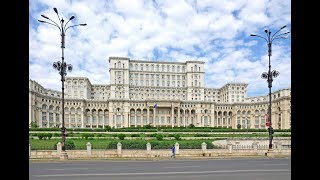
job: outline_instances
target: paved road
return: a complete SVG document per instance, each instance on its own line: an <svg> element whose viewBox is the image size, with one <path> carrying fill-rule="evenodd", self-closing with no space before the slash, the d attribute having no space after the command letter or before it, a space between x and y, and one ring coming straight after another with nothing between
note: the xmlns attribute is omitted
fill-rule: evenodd
<svg viewBox="0 0 320 180"><path fill-rule="evenodd" d="M261 159L223 159L181 160L177 159L161 160L115 160L67 161L38 162L30 161L29 166L29 180L36 180L106 180L161 180L165 179L176 180L189 180L193 179L200 180L282 180L291 180L291 158L281 158L277 159L269 158Z"/></svg>

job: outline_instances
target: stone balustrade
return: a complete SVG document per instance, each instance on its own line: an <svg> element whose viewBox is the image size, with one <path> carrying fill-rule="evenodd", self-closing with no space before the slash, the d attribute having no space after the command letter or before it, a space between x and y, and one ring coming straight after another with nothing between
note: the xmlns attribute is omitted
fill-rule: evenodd
<svg viewBox="0 0 320 180"><path fill-rule="evenodd" d="M86 158L116 158L120 157L125 158L152 158L171 157L171 149L152 149L150 142L146 144L146 150L140 150L122 149L122 144L119 142L117 145L117 149L112 150L102 150L92 149L92 146L90 142L86 143L87 149L85 150L66 150L69 159ZM225 157L236 156L265 156L267 148L257 142L254 142L250 145L235 145L230 142L225 146L223 146L228 148L207 149L207 145L204 141L201 145L201 149L179 149L179 142L175 142L176 157L199 157L203 156L212 157L227 156ZM61 154L61 144L60 141L57 145L57 150L33 150L29 143L29 158L32 159L45 158L54 159L58 159ZM278 142L274 147L273 152L273 156L291 156L291 149L282 147L282 144Z"/></svg>

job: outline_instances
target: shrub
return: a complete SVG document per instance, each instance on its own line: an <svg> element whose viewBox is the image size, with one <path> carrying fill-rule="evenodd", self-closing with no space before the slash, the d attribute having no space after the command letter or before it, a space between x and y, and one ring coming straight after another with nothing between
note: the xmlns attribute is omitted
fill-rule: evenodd
<svg viewBox="0 0 320 180"><path fill-rule="evenodd" d="M36 122L31 122L30 125L31 128L38 128L39 127Z"/></svg>
<svg viewBox="0 0 320 180"><path fill-rule="evenodd" d="M65 149L68 150L75 150L76 148L75 143L74 145L74 141L68 140L66 140L65 143ZM59 142L56 142L53 147L53 150L57 150L57 143Z"/></svg>
<svg viewBox="0 0 320 180"><path fill-rule="evenodd" d="M194 128L196 126L194 124L190 124L189 126L190 128Z"/></svg>
<svg viewBox="0 0 320 180"><path fill-rule="evenodd" d="M108 125L106 125L104 129L105 129L106 133L107 132L111 130L111 127Z"/></svg>
<svg viewBox="0 0 320 180"><path fill-rule="evenodd" d="M131 137L140 137L140 134L131 134Z"/></svg>
<svg viewBox="0 0 320 180"><path fill-rule="evenodd" d="M147 129L151 129L152 128L151 124L150 124L143 126Z"/></svg>
<svg viewBox="0 0 320 180"><path fill-rule="evenodd" d="M237 129L241 129L241 125L239 124L237 124Z"/></svg>
<svg viewBox="0 0 320 180"><path fill-rule="evenodd" d="M181 138L180 134L175 134L174 137L176 140L181 140Z"/></svg>
<svg viewBox="0 0 320 180"><path fill-rule="evenodd" d="M45 136L48 137L46 138L50 140L52 137L52 133L46 133Z"/></svg>
<svg viewBox="0 0 320 180"><path fill-rule="evenodd" d="M127 136L124 134L118 134L118 138L121 140L125 140L123 139Z"/></svg>
<svg viewBox="0 0 320 180"><path fill-rule="evenodd" d="M157 140L162 141L163 139L163 135L161 134L157 134L156 137Z"/></svg>
<svg viewBox="0 0 320 180"><path fill-rule="evenodd" d="M45 133L38 133L37 136L39 139L40 140L41 140L45 137Z"/></svg>
<svg viewBox="0 0 320 180"><path fill-rule="evenodd" d="M66 150L74 150L75 148L75 146L74 141L66 140L65 142L65 146Z"/></svg>

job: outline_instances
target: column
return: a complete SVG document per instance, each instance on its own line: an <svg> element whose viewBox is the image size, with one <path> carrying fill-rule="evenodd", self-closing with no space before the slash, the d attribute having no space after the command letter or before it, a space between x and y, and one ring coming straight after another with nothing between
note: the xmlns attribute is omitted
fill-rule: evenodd
<svg viewBox="0 0 320 180"><path fill-rule="evenodd" d="M120 127L123 127L124 125L123 120L124 120L123 116L124 118L123 112L120 116Z"/></svg>
<svg viewBox="0 0 320 180"><path fill-rule="evenodd" d="M113 112L112 111L109 111L109 121L110 127L114 127L113 120ZM111 108L109 109L111 110Z"/></svg>
<svg viewBox="0 0 320 180"><path fill-rule="evenodd" d="M53 124L55 128L56 126L56 113L53 109L53 120L54 124Z"/></svg>
<svg viewBox="0 0 320 180"><path fill-rule="evenodd" d="M76 129L78 126L78 121L77 116L78 118L77 110L75 113L75 123Z"/></svg>
<svg viewBox="0 0 320 180"><path fill-rule="evenodd" d="M135 109L135 115L134 113L135 118L134 123L134 127L137 127L137 111Z"/></svg>
<svg viewBox="0 0 320 180"><path fill-rule="evenodd" d="M62 109L60 114L59 112L59 116L61 117L59 117L61 128L62 126Z"/></svg>
<svg viewBox="0 0 320 180"><path fill-rule="evenodd" d="M82 107L81 112L81 127L84 128L85 127L84 118L84 114L85 110L84 112Z"/></svg>
<svg viewBox="0 0 320 180"><path fill-rule="evenodd" d="M89 141L86 145L87 149L87 155L92 155L91 147L91 143Z"/></svg>
<svg viewBox="0 0 320 180"><path fill-rule="evenodd" d="M175 107L171 106L171 126L174 127L174 108Z"/></svg>
<svg viewBox="0 0 320 180"><path fill-rule="evenodd" d="M34 103L32 96L32 94L31 96L29 92L29 126L31 124L33 115L33 110L34 104L33 101Z"/></svg>
<svg viewBox="0 0 320 180"><path fill-rule="evenodd" d="M180 127L180 107L178 107L177 111L177 115L178 127Z"/></svg>
<svg viewBox="0 0 320 180"><path fill-rule="evenodd" d="M147 107L147 124L149 124L149 114L150 116L149 111L149 107Z"/></svg>
<svg viewBox="0 0 320 180"><path fill-rule="evenodd" d="M69 109L69 113L65 116L68 116L68 122L64 122L67 124L69 124L68 128L72 127L71 126L71 116L70 107Z"/></svg>
<svg viewBox="0 0 320 180"><path fill-rule="evenodd" d="M211 119L210 126L213 127L214 127L214 111L212 110L210 110L210 121ZM212 114L212 112L213 112L213 113Z"/></svg>
<svg viewBox="0 0 320 180"><path fill-rule="evenodd" d="M128 127L131 127L131 112L129 112L128 119Z"/></svg>
<svg viewBox="0 0 320 180"><path fill-rule="evenodd" d="M147 151L147 155L150 155L151 153L151 144L148 142L146 145Z"/></svg>
<svg viewBox="0 0 320 180"><path fill-rule="evenodd" d="M153 112L154 110L153 115L153 126L156 127L155 121L156 109L157 108L153 108Z"/></svg>
<svg viewBox="0 0 320 180"><path fill-rule="evenodd" d="M102 118L103 122L103 128L105 128L105 111L103 111L102 115L104 116Z"/></svg>
<svg viewBox="0 0 320 180"><path fill-rule="evenodd" d="M90 128L92 128L93 120L93 115L92 111L88 111L91 112L89 114L90 124Z"/></svg>

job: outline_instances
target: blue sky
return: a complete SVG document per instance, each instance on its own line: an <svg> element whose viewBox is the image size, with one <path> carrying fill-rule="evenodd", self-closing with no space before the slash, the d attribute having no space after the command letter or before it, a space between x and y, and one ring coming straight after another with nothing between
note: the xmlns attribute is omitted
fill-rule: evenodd
<svg viewBox="0 0 320 180"><path fill-rule="evenodd" d="M45 88L61 91L61 85L60 76L56 70L52 68L53 62L61 61L61 50L60 33L57 27L37 21L46 20L40 16L43 14L58 23L58 18L53 9L57 8L60 16L67 20L72 16L76 16L67 26L86 22L88 26L78 26L67 30L64 55L66 63L73 65L73 71L66 75L72 77L87 77L94 84L109 84L109 70L108 57L113 56L128 57L135 60L141 60L183 62L187 60L199 60L205 62L205 86L212 88L221 88L225 83L236 82L248 83L247 97L268 95L268 89L266 80L261 79L261 74L268 71L268 64L267 43L264 39L250 36L250 34L257 34L265 37L264 29L269 29L273 34L286 24L286 27L278 33L291 32L291 1L275 0L257 0L253 1L243 0L120 0L33 0L29 3L29 78L38 82ZM291 87L291 33L284 39L275 39L272 44L271 68L280 72L279 76L273 80L272 91Z"/></svg>

